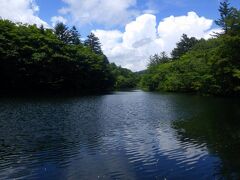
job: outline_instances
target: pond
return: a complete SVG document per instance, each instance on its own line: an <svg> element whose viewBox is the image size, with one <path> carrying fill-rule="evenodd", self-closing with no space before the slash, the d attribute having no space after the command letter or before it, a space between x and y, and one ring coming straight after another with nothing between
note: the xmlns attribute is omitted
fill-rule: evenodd
<svg viewBox="0 0 240 180"><path fill-rule="evenodd" d="M20 98L12 97L0 98L0 179L106 179L227 179L240 179L240 103L239 99L230 98L204 97L193 95L166 93L155 93L139 91L130 91L128 92L119 92L103 95L76 97L24 97Z"/></svg>

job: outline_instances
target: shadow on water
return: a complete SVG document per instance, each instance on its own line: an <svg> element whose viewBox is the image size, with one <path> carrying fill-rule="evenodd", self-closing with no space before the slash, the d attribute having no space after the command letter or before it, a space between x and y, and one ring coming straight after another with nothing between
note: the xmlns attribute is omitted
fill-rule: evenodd
<svg viewBox="0 0 240 180"><path fill-rule="evenodd" d="M221 178L232 179L240 179L240 117L240 108L239 99L234 99L214 98L210 97L206 98L200 97L196 103L189 102L195 107L193 108L198 110L194 113L193 117L180 120L181 121L174 121L172 127L177 131L177 137L182 143L190 141L200 145L205 143L208 149L209 153L221 159L221 163L215 163L215 177ZM188 101L183 102L183 108L187 108L192 109L193 107L188 106Z"/></svg>
<svg viewBox="0 0 240 180"><path fill-rule="evenodd" d="M12 179L16 178L25 179L115 179L215 179L225 177L239 178L240 173L240 159L239 152L240 136L239 129L240 105L237 99L202 97L182 94L160 93L151 93L139 91L117 92L104 95L97 95L65 97L54 96L50 97L12 97L0 98L0 179Z"/></svg>
<svg viewBox="0 0 240 180"><path fill-rule="evenodd" d="M56 179L67 178L67 174L64 168L68 165L71 158L77 154L80 155L79 149L84 149L88 153L95 154L101 142L99 132L95 127L98 127L98 122L99 118L96 116L98 101L101 101L101 96L86 96L88 97L76 98L66 98L55 97L35 98L31 97L19 98L1 99L0 104L0 175L0 179L11 178L9 179L20 178L33 178L46 179L53 176ZM83 104L78 104L80 100ZM86 113L92 111L94 113ZM79 127L84 126L85 129Z"/></svg>

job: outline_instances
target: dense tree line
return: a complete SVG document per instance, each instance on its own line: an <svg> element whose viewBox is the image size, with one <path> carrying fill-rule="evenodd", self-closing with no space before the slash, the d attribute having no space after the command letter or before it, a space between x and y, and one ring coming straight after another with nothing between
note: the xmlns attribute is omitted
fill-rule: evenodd
<svg viewBox="0 0 240 180"><path fill-rule="evenodd" d="M54 29L45 29L42 25L39 29L36 25L31 25L16 23L6 20L0 20L0 77L1 91L27 92L38 91L72 91L76 92L95 91L103 91L113 89L116 83L115 71L112 73L112 65L109 64L107 57L103 54L99 40L95 35L91 33L84 42L81 41L79 32L77 31L76 27L69 28L62 23L57 24ZM120 66L118 69L121 70Z"/></svg>
<svg viewBox="0 0 240 180"><path fill-rule="evenodd" d="M151 57L147 71L141 80L141 87L151 90L160 90L182 92L199 92L203 94L230 95L240 95L240 11L233 7L231 7L227 0L220 3L219 13L220 11L220 17L216 22L222 29L222 33L215 33L215 37L208 40L191 38L188 37L184 34L181 39L177 44L176 48L171 52L171 57L166 57L165 53L160 55L155 55Z"/></svg>
<svg viewBox="0 0 240 180"><path fill-rule="evenodd" d="M138 74L135 73L128 69L124 68L121 67L116 65L115 63L111 63L110 66L111 72L112 72L115 79L115 84L114 88L117 90L128 89L132 89L137 87L139 81L139 77Z"/></svg>

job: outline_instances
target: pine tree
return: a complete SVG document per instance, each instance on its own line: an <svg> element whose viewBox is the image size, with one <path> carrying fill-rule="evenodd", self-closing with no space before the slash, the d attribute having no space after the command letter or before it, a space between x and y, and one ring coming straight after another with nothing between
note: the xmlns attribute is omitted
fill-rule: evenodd
<svg viewBox="0 0 240 180"><path fill-rule="evenodd" d="M92 33L91 34L87 36L87 40L85 40L84 45L89 47L91 50L97 54L103 54L101 47L101 44L99 38L97 37Z"/></svg>
<svg viewBox="0 0 240 180"><path fill-rule="evenodd" d="M55 33L61 41L62 41L67 44L71 41L71 36L70 31L69 31L67 26L65 24L61 23L57 23L55 27L54 28Z"/></svg>
<svg viewBox="0 0 240 180"><path fill-rule="evenodd" d="M214 22L221 27L224 32L223 34L234 35L239 34L240 32L240 11L233 7L230 7L230 4L228 0L224 0L224 1L220 3L219 11L220 15L220 18ZM219 35L219 33L216 34Z"/></svg>
<svg viewBox="0 0 240 180"><path fill-rule="evenodd" d="M149 62L148 66L150 67L151 66L156 66L160 64L168 62L170 59L167 55L165 51L164 51L160 53L160 56L159 54L155 54L152 56L150 56Z"/></svg>
<svg viewBox="0 0 240 180"><path fill-rule="evenodd" d="M192 48L198 41L197 39L193 37L189 38L186 34L183 34L181 38L180 43L179 41L176 45L177 47L173 49L173 52L172 50L171 55L173 59L177 59L179 58Z"/></svg>
<svg viewBox="0 0 240 180"><path fill-rule="evenodd" d="M229 20L233 11L233 10L230 6L229 8L230 4L228 1L229 0L225 0L222 2L220 2L219 13L220 11L220 18L214 22L219 26L222 27L223 31L224 29L224 34L227 34L229 29Z"/></svg>
<svg viewBox="0 0 240 180"><path fill-rule="evenodd" d="M230 27L231 27L230 32L231 35L240 35L240 10L235 9L237 8L232 8L232 15L229 21Z"/></svg>
<svg viewBox="0 0 240 180"><path fill-rule="evenodd" d="M70 31L70 43L76 45L80 45L81 43L80 37L81 37L75 26L73 26Z"/></svg>

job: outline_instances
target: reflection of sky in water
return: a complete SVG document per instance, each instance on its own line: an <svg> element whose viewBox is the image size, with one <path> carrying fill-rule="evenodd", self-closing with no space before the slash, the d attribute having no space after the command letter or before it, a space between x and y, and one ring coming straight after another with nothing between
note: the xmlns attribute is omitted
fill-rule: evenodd
<svg viewBox="0 0 240 180"><path fill-rule="evenodd" d="M212 178L217 173L216 164L218 167L222 163L219 157L215 154L209 152L206 142L198 142L190 137L182 137L177 132L185 130L173 128L173 122L180 120L190 119L204 111L201 107L207 105L199 103L199 97L180 95L146 93L139 91L134 93L123 92L110 95L63 99L53 98L42 100L27 100L27 99L0 101L0 119L8 118L9 122L1 120L1 130L0 134L6 147L0 146L0 179L8 177L17 177L51 179L95 179L99 178L112 179L116 178L131 179L168 178L173 179L178 178L199 179ZM7 150L13 150L8 154Z"/></svg>

